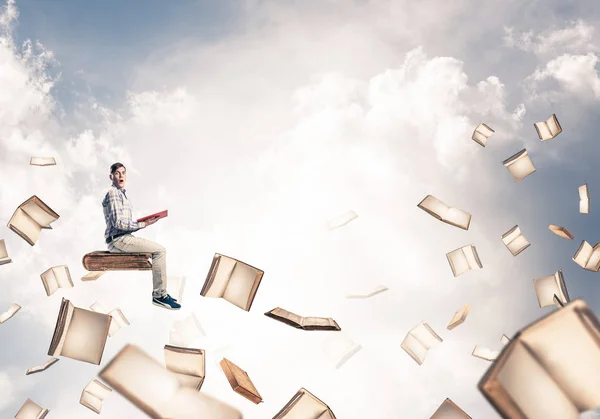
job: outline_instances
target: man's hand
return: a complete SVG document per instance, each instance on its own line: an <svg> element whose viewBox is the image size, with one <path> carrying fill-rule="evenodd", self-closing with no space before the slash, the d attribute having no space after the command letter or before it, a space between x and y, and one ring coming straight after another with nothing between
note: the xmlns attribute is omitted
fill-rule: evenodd
<svg viewBox="0 0 600 419"><path fill-rule="evenodd" d="M153 224L159 220L161 218L159 217L155 217L148 219L143 222L145 222L145 226L148 226Z"/></svg>

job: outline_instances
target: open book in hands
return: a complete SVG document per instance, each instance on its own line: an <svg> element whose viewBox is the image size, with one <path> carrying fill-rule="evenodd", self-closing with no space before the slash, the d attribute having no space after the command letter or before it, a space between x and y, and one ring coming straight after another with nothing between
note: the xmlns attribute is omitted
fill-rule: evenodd
<svg viewBox="0 0 600 419"><path fill-rule="evenodd" d="M165 210L160 212L143 217L136 220L138 222L143 222L150 219L155 218L159 219L164 218L168 216L168 210Z"/></svg>

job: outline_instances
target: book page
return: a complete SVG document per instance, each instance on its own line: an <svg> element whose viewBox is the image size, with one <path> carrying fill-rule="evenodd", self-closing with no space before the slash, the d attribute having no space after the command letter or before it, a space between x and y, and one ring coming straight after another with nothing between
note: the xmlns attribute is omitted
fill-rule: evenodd
<svg viewBox="0 0 600 419"><path fill-rule="evenodd" d="M507 160L505 164L507 167L514 180L517 182L523 179L536 171L532 161L528 155L526 149L523 150Z"/></svg>
<svg viewBox="0 0 600 419"><path fill-rule="evenodd" d="M584 240L580 245L575 254L572 260L580 266L585 269L590 258L593 252L592 246Z"/></svg>
<svg viewBox="0 0 600 419"><path fill-rule="evenodd" d="M445 254L448 260L452 270L454 277L460 276L460 275L469 271L470 269L466 256L461 248Z"/></svg>
<svg viewBox="0 0 600 419"><path fill-rule="evenodd" d="M195 378L196 385L199 378L204 378L205 374L205 351L198 349L180 350L186 348L179 348L169 345L165 345L164 350L164 356L166 367L169 371L180 374L190 376Z"/></svg>
<svg viewBox="0 0 600 419"><path fill-rule="evenodd" d="M68 267L67 265L56 266L51 268L53 272L56 279L56 282L60 288L72 288L73 284Z"/></svg>
<svg viewBox="0 0 600 419"><path fill-rule="evenodd" d="M550 128L546 122L538 122L534 124L536 128L540 138L543 141L554 138L551 131Z"/></svg>
<svg viewBox="0 0 600 419"><path fill-rule="evenodd" d="M326 356L336 369L340 368L343 364L361 349L361 345L355 342L343 332L332 334L323 341L322 346L324 352Z"/></svg>
<svg viewBox="0 0 600 419"><path fill-rule="evenodd" d="M555 234L560 237L572 240L574 239L574 236L565 228L560 226L554 225L549 225L549 229Z"/></svg>
<svg viewBox="0 0 600 419"><path fill-rule="evenodd" d="M450 208L444 203L442 201L431 195L427 195L417 206L431 215L440 220L442 220L447 213Z"/></svg>
<svg viewBox="0 0 600 419"><path fill-rule="evenodd" d="M491 350L487 348L477 345L476 344L472 352L472 356L488 361L494 361L498 356L500 352L498 351Z"/></svg>
<svg viewBox="0 0 600 419"><path fill-rule="evenodd" d="M56 165L56 161L54 157L31 157L30 160L30 165L37 166L43 166Z"/></svg>
<svg viewBox="0 0 600 419"><path fill-rule="evenodd" d="M296 419L319 418L324 413L328 411L328 409L326 405L308 392L302 392L294 401L294 398L289 402L295 402L289 410L285 412L279 412L283 414L278 414L272 419Z"/></svg>
<svg viewBox="0 0 600 419"><path fill-rule="evenodd" d="M595 249L593 250L591 255L585 266L585 269L597 272L599 270L600 266L600 249Z"/></svg>
<svg viewBox="0 0 600 419"><path fill-rule="evenodd" d="M565 419L579 419L579 412L545 369L526 348L520 340L516 345L498 372L497 379L502 388L528 418Z"/></svg>
<svg viewBox="0 0 600 419"><path fill-rule="evenodd" d="M470 306L471 305L467 304L466 305L457 311L455 313L447 327L448 331L453 329L464 322L466 319L470 310Z"/></svg>
<svg viewBox="0 0 600 419"><path fill-rule="evenodd" d="M36 199L35 199L28 202L21 206L22 210L41 226L50 226L50 224L58 219L58 218L53 215L49 213L44 209L44 205Z"/></svg>
<svg viewBox="0 0 600 419"><path fill-rule="evenodd" d="M14 227L31 240L31 242L36 243L38 239L41 232L41 227L19 207L15 213L8 224Z"/></svg>
<svg viewBox="0 0 600 419"><path fill-rule="evenodd" d="M449 208L444 217L443 216L443 221L468 231L471 219L471 214L465 211L455 208Z"/></svg>
<svg viewBox="0 0 600 419"><path fill-rule="evenodd" d="M400 347L420 365L424 362L427 352L427 348L416 338L409 333L405 337Z"/></svg>
<svg viewBox="0 0 600 419"><path fill-rule="evenodd" d="M26 371L26 375L29 375L35 373L44 371L60 360L58 358L50 357L44 364L40 366L35 366L31 368L30 368Z"/></svg>
<svg viewBox="0 0 600 419"><path fill-rule="evenodd" d="M223 294L224 299L244 310L246 310L248 302L253 296L251 295L257 276L257 270L241 262L238 262L233 269L229 282Z"/></svg>
<svg viewBox="0 0 600 419"><path fill-rule="evenodd" d="M312 317L305 317L304 319L303 317L301 324L303 327L318 326L335 327L335 324L332 318Z"/></svg>
<svg viewBox="0 0 600 419"><path fill-rule="evenodd" d="M448 397L438 408L435 412L430 419L473 419L468 415L453 402Z"/></svg>
<svg viewBox="0 0 600 419"><path fill-rule="evenodd" d="M5 241L6 240L2 239L0 241L0 259L4 259L9 257L5 243Z"/></svg>
<svg viewBox="0 0 600 419"><path fill-rule="evenodd" d="M109 325L112 318L108 315L99 313L79 308L74 308L71 320L66 333L66 337L60 355L73 359L98 365L100 364L101 359L108 335Z"/></svg>
<svg viewBox="0 0 600 419"><path fill-rule="evenodd" d="M546 122L549 132L553 139L555 137L562 132L562 129L555 114L553 114Z"/></svg>
<svg viewBox="0 0 600 419"><path fill-rule="evenodd" d="M41 274L41 278L48 297L58 290L59 287L57 279L53 268L48 269L48 270Z"/></svg>
<svg viewBox="0 0 600 419"><path fill-rule="evenodd" d="M509 243L506 246L511 253L515 256L516 256L526 249L530 246L530 242L521 234Z"/></svg>
<svg viewBox="0 0 600 419"><path fill-rule="evenodd" d="M95 379L91 380L83 390L80 399L80 404L81 404L89 408L95 412L99 414L101 412L102 404L103 400L111 393L112 393L112 389Z"/></svg>
<svg viewBox="0 0 600 419"><path fill-rule="evenodd" d="M535 279L534 281L534 285L540 308L554 305L554 295L558 296L560 300L564 303L568 302L567 297L563 291L564 281L556 272L554 275L547 276Z"/></svg>
<svg viewBox="0 0 600 419"><path fill-rule="evenodd" d="M484 147L487 145L487 137L481 133L477 131L474 131L472 135L472 140L473 140L479 144Z"/></svg>
<svg viewBox="0 0 600 419"><path fill-rule="evenodd" d="M13 303L8 309L8 310L2 313L0 313L0 324L4 323L5 322L14 316L21 308L21 306Z"/></svg>
<svg viewBox="0 0 600 419"><path fill-rule="evenodd" d="M463 246L462 250L465 257L470 271L471 270L477 270L482 268L482 266L477 253L476 249L474 245Z"/></svg>
<svg viewBox="0 0 600 419"><path fill-rule="evenodd" d="M48 409L44 409L28 398L25 402L21 407L15 416L15 419L42 419L46 417L49 411Z"/></svg>
<svg viewBox="0 0 600 419"><path fill-rule="evenodd" d="M237 263L235 259L230 258L226 256L221 255L219 258L218 264L214 280L206 292L205 297L214 297L219 298L223 297L232 273Z"/></svg>
<svg viewBox="0 0 600 419"><path fill-rule="evenodd" d="M288 311L284 309L278 307L272 310L271 309L271 313L279 317L281 317L289 320L299 325L302 325L303 318L300 316L294 313Z"/></svg>
<svg viewBox="0 0 600 419"><path fill-rule="evenodd" d="M108 333L110 337L114 336L118 331L125 327L131 325L120 309L114 309L108 313L111 317L111 321Z"/></svg>

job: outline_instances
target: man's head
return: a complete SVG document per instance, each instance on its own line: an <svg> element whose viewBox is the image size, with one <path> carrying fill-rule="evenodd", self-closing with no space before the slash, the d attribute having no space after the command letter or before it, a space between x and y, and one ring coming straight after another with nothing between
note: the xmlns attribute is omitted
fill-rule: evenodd
<svg viewBox="0 0 600 419"><path fill-rule="evenodd" d="M118 162L111 165L109 178L111 179L113 185L118 188L124 188L126 180L126 170L125 166L121 163Z"/></svg>

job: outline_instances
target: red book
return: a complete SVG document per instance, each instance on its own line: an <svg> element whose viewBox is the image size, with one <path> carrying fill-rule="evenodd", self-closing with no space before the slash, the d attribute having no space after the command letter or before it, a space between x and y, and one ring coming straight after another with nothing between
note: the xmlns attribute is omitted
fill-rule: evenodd
<svg viewBox="0 0 600 419"><path fill-rule="evenodd" d="M157 217L162 218L169 216L168 215L168 210L166 210L150 215L137 219L137 222L142 222L151 218Z"/></svg>

